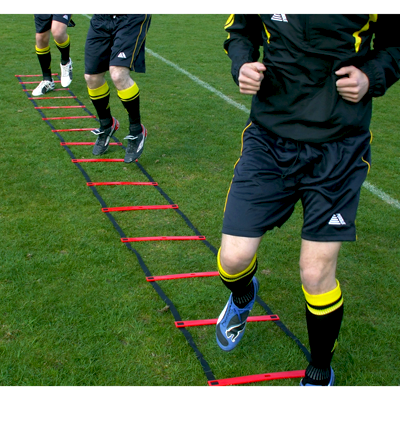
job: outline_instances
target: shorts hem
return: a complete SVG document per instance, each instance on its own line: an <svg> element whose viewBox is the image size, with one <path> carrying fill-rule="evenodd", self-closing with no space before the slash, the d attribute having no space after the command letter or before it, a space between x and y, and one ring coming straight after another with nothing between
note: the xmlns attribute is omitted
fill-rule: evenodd
<svg viewBox="0 0 400 424"><path fill-rule="evenodd" d="M222 234L223 234L240 237L257 238L261 237L266 233L262 232L246 231L236 230L225 228L222 229Z"/></svg>
<svg viewBox="0 0 400 424"><path fill-rule="evenodd" d="M323 242L353 242L357 240L357 239L355 235L347 235L349 236L343 235L314 235L301 233L301 238L308 241Z"/></svg>

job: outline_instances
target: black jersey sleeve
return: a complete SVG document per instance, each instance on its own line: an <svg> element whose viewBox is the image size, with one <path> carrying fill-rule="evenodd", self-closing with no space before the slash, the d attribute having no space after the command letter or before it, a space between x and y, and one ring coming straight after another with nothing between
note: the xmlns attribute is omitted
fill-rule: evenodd
<svg viewBox="0 0 400 424"><path fill-rule="evenodd" d="M224 49L232 61L232 65L231 70L234 81L238 84L239 70L244 63L254 62L258 60L260 56L260 47L262 44L262 23L261 18L257 15L238 15L234 14L229 17L225 25L224 29L228 32L228 36L224 43Z"/></svg>
<svg viewBox="0 0 400 424"><path fill-rule="evenodd" d="M400 20L400 15L393 14L389 15L379 14L375 25L373 45L373 49L367 60L360 68L368 77L370 83L369 90L369 94L374 97L382 96L390 86L400 79L400 34L398 27Z"/></svg>

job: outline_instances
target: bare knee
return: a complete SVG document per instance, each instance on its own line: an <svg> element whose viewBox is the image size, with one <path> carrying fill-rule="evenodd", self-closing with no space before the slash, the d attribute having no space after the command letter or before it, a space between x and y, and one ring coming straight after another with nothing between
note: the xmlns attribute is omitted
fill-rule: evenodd
<svg viewBox="0 0 400 424"><path fill-rule="evenodd" d="M304 242L303 240L300 258L300 275L302 283L306 291L310 294L322 294L334 289L336 286L336 271L337 259L340 247L340 243L328 243Z"/></svg>
<svg viewBox="0 0 400 424"><path fill-rule="evenodd" d="M65 24L55 21L54 20L52 26L51 30L54 40L59 44L65 43L66 42L68 38L67 31L67 27Z"/></svg>
<svg viewBox="0 0 400 424"><path fill-rule="evenodd" d="M300 261L300 274L302 283L308 293L313 294L318 294L323 292L322 287L328 275L323 265L318 263L312 264L302 264Z"/></svg>
<svg viewBox="0 0 400 424"><path fill-rule="evenodd" d="M238 252L225 252L221 251L220 256L220 263L223 269L227 274L234 275L239 273L247 268L250 264L254 256L250 258Z"/></svg>
<svg viewBox="0 0 400 424"><path fill-rule="evenodd" d="M100 73L102 74L86 74L84 75L87 86L91 89L95 89L100 87L105 83L105 79L104 77L105 73Z"/></svg>
<svg viewBox="0 0 400 424"><path fill-rule="evenodd" d="M45 48L49 45L50 35L50 31L47 31L43 33L36 33L35 39L36 43L36 46L41 49Z"/></svg>
<svg viewBox="0 0 400 424"><path fill-rule="evenodd" d="M221 266L225 272L231 275L237 274L248 268L253 260L260 242L261 238L249 238L230 236L223 234L219 256Z"/></svg>
<svg viewBox="0 0 400 424"><path fill-rule="evenodd" d="M130 87L134 84L134 82L131 77L129 68L116 66L110 66L110 75L113 82L116 88L121 91Z"/></svg>

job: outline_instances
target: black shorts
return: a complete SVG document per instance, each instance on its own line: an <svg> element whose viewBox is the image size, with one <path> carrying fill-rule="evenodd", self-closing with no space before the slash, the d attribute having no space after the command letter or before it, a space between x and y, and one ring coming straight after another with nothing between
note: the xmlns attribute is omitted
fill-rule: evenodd
<svg viewBox="0 0 400 424"><path fill-rule="evenodd" d="M34 16L36 31L36 33L42 33L46 32L51 29L52 21L57 21L65 24L67 26L72 16L72 14L35 14Z"/></svg>
<svg viewBox="0 0 400 424"><path fill-rule="evenodd" d="M283 225L290 217L298 200L301 200L303 208L303 226L301 235L303 239L313 241L352 241L356 239L355 221L361 187L369 171L370 165L370 143L373 136L368 132L349 137L337 142L308 144L280 138L269 133L261 127L249 122L242 135L242 154L235 166L234 175L228 194L225 207L222 233L231 235L246 237L260 237L267 231Z"/></svg>
<svg viewBox="0 0 400 424"><path fill-rule="evenodd" d="M110 65L126 67L136 72L145 73L145 41L151 20L151 15L143 14L141 15L93 15L88 32L85 47L85 73L90 75L102 73L108 71Z"/></svg>

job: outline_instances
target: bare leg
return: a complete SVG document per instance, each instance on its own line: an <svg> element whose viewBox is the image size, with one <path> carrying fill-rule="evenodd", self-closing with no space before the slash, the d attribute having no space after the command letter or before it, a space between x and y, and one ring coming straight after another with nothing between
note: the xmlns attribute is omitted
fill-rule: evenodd
<svg viewBox="0 0 400 424"><path fill-rule="evenodd" d="M121 91L126 89L130 87L134 84L134 82L130 75L130 69L125 67L114 66L110 66L110 75L113 82L117 90Z"/></svg>
<svg viewBox="0 0 400 424"><path fill-rule="evenodd" d="M238 274L249 266L255 255L262 238L256 238L240 237L224 234L222 234L220 257L220 262L224 270L229 274Z"/></svg>
<svg viewBox="0 0 400 424"><path fill-rule="evenodd" d="M52 20L51 32L55 40L58 44L62 44L66 42L68 38L67 31L67 27L68 26L63 23L56 21Z"/></svg>
<svg viewBox="0 0 400 424"><path fill-rule="evenodd" d="M319 242L304 240L302 240L300 259L300 274L302 283L307 292L314 295L326 293L332 290L336 287L336 277L335 279L337 260L341 244L341 242Z"/></svg>
<svg viewBox="0 0 400 424"><path fill-rule="evenodd" d="M302 240L300 259L300 272L306 303L306 318L311 355L311 360L306 370L306 375L301 384L306 385L334 385L334 376L330 366L333 354L335 350L343 316L343 300L340 286L335 277L338 255L342 242L318 242Z"/></svg>
<svg viewBox="0 0 400 424"><path fill-rule="evenodd" d="M85 80L89 89L93 90L98 88L105 84L106 80L105 79L105 72L98 74L84 74Z"/></svg>
<svg viewBox="0 0 400 424"><path fill-rule="evenodd" d="M49 46L50 34L50 30L47 31L43 33L36 33L35 39L36 41L36 45L39 49L43 49Z"/></svg>

